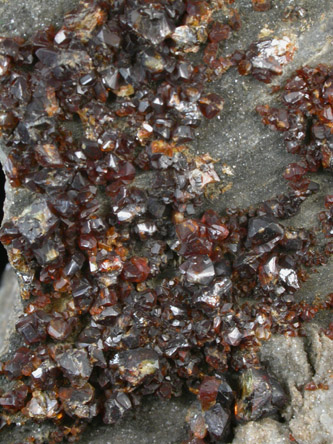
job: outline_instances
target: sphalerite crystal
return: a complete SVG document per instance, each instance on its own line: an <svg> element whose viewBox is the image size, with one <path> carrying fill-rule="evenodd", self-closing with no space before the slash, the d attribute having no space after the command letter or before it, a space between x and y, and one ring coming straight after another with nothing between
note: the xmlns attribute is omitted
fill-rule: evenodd
<svg viewBox="0 0 333 444"><path fill-rule="evenodd" d="M49 443L78 440L84 425L99 415L107 425L117 422L146 395L153 394L168 399L188 387L198 398L189 411L190 443L202 444L226 438L234 421L243 422L276 413L285 404L285 396L278 382L259 366L258 352L261 341L269 338L273 331L296 335L303 320L312 319L319 307L295 303L293 294L300 288L305 267L325 262L325 257L314 250L314 234L305 230L288 230L280 221L297 213L302 201L318 189L305 175L321 167L332 171L332 71L329 67L303 68L288 81L282 94L282 108L259 107L263 122L284 133L287 149L302 156L302 160L287 167L284 176L293 188L289 194L278 196L254 209L227 211L224 217L209 209L198 217L207 186L220 180L210 155L193 156L187 146L203 118L212 119L223 111L224 98L205 90L205 83L237 65L239 73L269 83L292 57L295 48L288 38L261 40L228 56L221 56L222 44L242 26L239 12L219 2L168 0L148 2L144 0L114 1L82 0L77 10L66 14L62 28L40 30L31 40L0 38L0 129L8 155L4 168L10 184L33 192L37 197L22 213L3 224L0 237L19 276L26 309L15 326L24 343L2 366L1 372L12 384L0 397L2 413L1 426L30 419L54 421L56 430L48 437ZM327 195L326 210L319 215L326 237L333 237L333 197ZM252 0L254 10L265 11L271 7L269 0ZM332 254L333 248L328 242L325 254ZM238 393L235 378L241 384Z"/></svg>

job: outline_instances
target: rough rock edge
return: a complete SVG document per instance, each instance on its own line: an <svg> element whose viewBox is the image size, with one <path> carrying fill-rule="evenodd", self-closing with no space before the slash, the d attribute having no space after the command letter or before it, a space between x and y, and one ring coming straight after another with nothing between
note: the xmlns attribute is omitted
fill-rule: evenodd
<svg viewBox="0 0 333 444"><path fill-rule="evenodd" d="M333 444L333 425L332 421L333 413L333 341L321 332L321 327L317 324L309 324L306 328L306 338L291 338L278 335L274 336L262 346L261 357L271 371L275 373L288 389L291 400L284 412L285 425L269 418L256 422L250 422L243 426L238 426L232 444L288 444L294 442L290 438L295 439L298 444ZM328 385L327 389L320 389L313 391L304 390L305 385L311 381Z"/></svg>

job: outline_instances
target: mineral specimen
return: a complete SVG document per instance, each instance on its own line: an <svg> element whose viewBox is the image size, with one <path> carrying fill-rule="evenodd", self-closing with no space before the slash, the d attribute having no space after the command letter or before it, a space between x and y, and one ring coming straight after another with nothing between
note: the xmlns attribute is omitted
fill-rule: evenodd
<svg viewBox="0 0 333 444"><path fill-rule="evenodd" d="M285 396L279 384L258 365L258 349L261 342L275 332L297 335L302 322L314 316L319 307L295 303L294 298L308 267L325 261L325 256L314 249L314 234L305 230L288 230L280 221L296 213L302 203L317 187L304 176L322 166L332 170L331 130L331 72L328 67L304 68L286 84L283 109L258 108L266 123L284 133L288 151L302 155L303 161L289 165L284 174L293 191L263 203L257 209L228 210L223 217L212 210L199 211L207 188L220 180L210 155L194 156L186 143L191 142L202 119L213 119L223 111L223 98L204 89L207 80L221 75L232 66L268 84L291 58L295 49L288 37L255 42L245 51L237 51L228 58L218 55L224 41L242 26L239 11L229 8L229 21L221 19L225 7L219 2L168 0L148 2L144 0L114 1L82 0L78 9L65 15L62 28L41 30L30 40L0 38L0 129L7 155L5 171L11 186L34 193L35 199L22 213L3 224L0 235L19 277L26 310L15 326L25 344L2 364L1 372L13 385L0 396L2 426L29 421L54 421L56 431L47 438L49 443L78 440L85 425L99 415L107 425L117 422L146 395L155 394L165 399L179 395L186 386L199 396L189 417L191 443L213 442L227 437L231 424L274 414L284 406ZM321 220L325 234L332 238L332 196L328 196ZM268 10L270 1L252 1L256 10ZM234 378L241 381L242 393L238 396L233 385ZM333 248L326 246L327 256Z"/></svg>

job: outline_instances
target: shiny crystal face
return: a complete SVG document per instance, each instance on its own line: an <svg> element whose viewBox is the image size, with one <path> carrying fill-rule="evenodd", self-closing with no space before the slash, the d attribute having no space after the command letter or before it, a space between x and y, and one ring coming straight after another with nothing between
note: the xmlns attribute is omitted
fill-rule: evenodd
<svg viewBox="0 0 333 444"><path fill-rule="evenodd" d="M283 66L291 59L295 48L288 39L265 39L227 57L221 56L223 43L242 26L238 11L217 2L169 0L147 2L142 0L104 2L83 0L77 10L65 15L63 28L41 30L30 40L0 38L0 130L8 155L4 170L11 185L35 194L31 204L20 214L4 223L0 235L19 277L26 310L15 326L25 345L16 350L9 360L2 364L1 373L12 381L7 393L1 393L2 425L30 420L55 422L54 430L44 442L76 442L87 423L99 415L106 424L115 424L147 394L169 399L187 388L198 396L188 414L190 442L199 443L227 439L232 424L275 414L285 404L285 396L278 382L259 365L259 344L275 332L297 335L302 322L313 317L320 308L328 308L331 302L320 305L297 304L293 298L305 277L305 268L324 262L333 249L329 242L324 254L317 249L313 232L287 228L280 221L296 214L302 202L318 188L304 175L321 167L332 170L331 121L332 73L328 67L305 68L288 81L283 94L284 108L258 108L266 124L284 133L288 151L302 155L302 161L289 165L284 173L292 191L247 210L229 210L223 216L211 209L201 210L206 191L220 180L210 155L194 156L189 145L203 119L212 119L223 112L224 98L206 91L205 85L235 65L240 73L267 83L282 72ZM325 235L333 237L333 196L326 196L326 210L319 215ZM258 12L269 9L270 1L251 1ZM320 100L314 100L314 88L320 90Z"/></svg>

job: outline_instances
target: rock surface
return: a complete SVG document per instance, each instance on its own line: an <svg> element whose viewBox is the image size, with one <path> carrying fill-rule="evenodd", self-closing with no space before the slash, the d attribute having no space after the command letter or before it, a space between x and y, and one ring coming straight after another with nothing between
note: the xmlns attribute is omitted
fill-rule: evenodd
<svg viewBox="0 0 333 444"><path fill-rule="evenodd" d="M225 99L225 109L220 120L210 122L201 127L193 144L193 151L204 153L208 151L214 158L221 159L219 166L222 179L222 192L209 203L222 211L227 207L234 206L245 207L271 197L285 190L285 182L281 176L283 169L294 157L285 153L281 137L264 127L254 111L256 105L266 103L271 104L277 101L269 86L260 84L255 80L240 76L233 70L225 75L220 83L210 85L211 89L221 94ZM283 444L291 442L289 436L290 432L299 444L329 444L333 443L332 408L333 388L330 375L333 368L332 341L320 333L321 325L312 324L307 330L305 339L297 338L273 337L262 349L261 358L289 390L291 401L285 413L286 423L282 424L276 420L266 419L237 427L232 444ZM286 34L292 37L298 49L293 61L274 83L279 84L299 65L324 63L332 60L333 51L332 38L333 8L330 0L273 1L273 9L263 13L253 12L250 0L242 0L238 2L244 18L243 27L238 36L228 41L224 52L229 53L238 46L245 46L264 35L281 36ZM186 437L185 418L189 402L187 397L166 402L147 400L144 406L129 415L125 420L113 427L95 426L90 428L80 442L84 444L120 444L139 443L179 444ZM24 0L19 3L9 0L0 0L0 31L6 35L28 35L42 26L52 23L59 24L64 11L72 7L77 1L61 0ZM12 272L8 271L3 281L0 297L1 313L1 354L10 351L11 345L16 345L17 337L8 333L13 331L19 301L17 283ZM316 224L316 215L322 207L323 196L333 189L333 177L327 173L314 178L321 186L320 193L308 199L297 216L287 222L290 226L309 227ZM333 271L333 260L326 267L322 267L317 274L313 274L298 294L299 299L312 300L316 297L324 297L332 289L330 277ZM6 218L19 214L34 200L34 196L26 192L14 191L7 185ZM283 14L286 8L297 7L304 8L305 16L292 21L283 21ZM0 437L4 442L17 442L24 432L23 428L10 431ZM315 382L330 385L327 390L306 391L303 386L311 380ZM31 424L31 429L36 429L37 425ZM48 426L40 426L40 432Z"/></svg>
<svg viewBox="0 0 333 444"><path fill-rule="evenodd" d="M309 345L308 358L312 365L314 370L313 380L317 386L321 384L325 387L314 391L304 390L301 396L298 400L293 409L293 416L289 424L290 429L296 441L305 444L324 444L332 442L333 436L333 425L332 421L333 413L333 406L332 402L333 396L333 383L332 379L333 371L333 342L321 333L318 325L314 325L307 329Z"/></svg>
<svg viewBox="0 0 333 444"><path fill-rule="evenodd" d="M309 382L312 375L312 372L308 357L305 351L305 339L300 337L293 338L281 336L274 336L270 340L263 344L261 352L261 360L266 363L277 377L285 382L289 386L301 386Z"/></svg>
<svg viewBox="0 0 333 444"><path fill-rule="evenodd" d="M265 419L258 422L251 422L243 426L239 426L237 429L233 444L290 444L288 428L276 421L271 419Z"/></svg>
<svg viewBox="0 0 333 444"><path fill-rule="evenodd" d="M9 265L8 265L1 279L0 296L0 304L1 308L0 315L0 355L7 353L10 342L9 339L15 328L15 323L22 311L22 306L19 291L19 285L14 272Z"/></svg>
<svg viewBox="0 0 333 444"><path fill-rule="evenodd" d="M333 412L332 404L333 390L333 386L331 382L329 389L322 390L318 390L314 392L304 392L302 400L302 405L299 409L295 409L294 416L290 422L289 425L292 435L295 438L297 442L304 444L327 444L332 442L333 432L332 418Z"/></svg>

